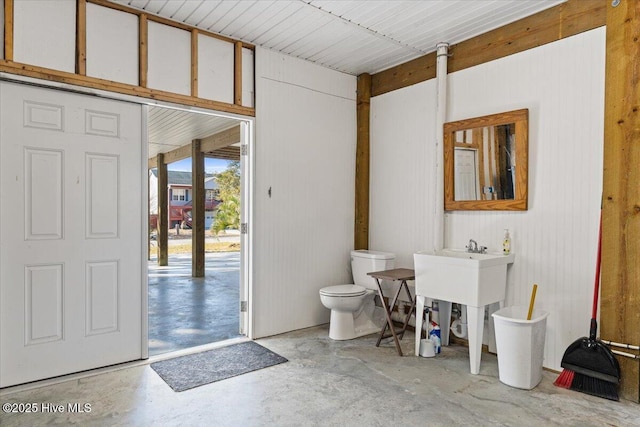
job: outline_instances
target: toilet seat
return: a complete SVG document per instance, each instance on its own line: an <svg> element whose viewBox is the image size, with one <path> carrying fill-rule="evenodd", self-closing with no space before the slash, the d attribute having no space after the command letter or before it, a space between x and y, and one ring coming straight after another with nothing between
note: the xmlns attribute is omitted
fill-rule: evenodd
<svg viewBox="0 0 640 427"><path fill-rule="evenodd" d="M324 296L345 297L356 297L361 296L366 294L366 288L358 285L348 284L343 285L338 285L326 287L320 289L319 294Z"/></svg>

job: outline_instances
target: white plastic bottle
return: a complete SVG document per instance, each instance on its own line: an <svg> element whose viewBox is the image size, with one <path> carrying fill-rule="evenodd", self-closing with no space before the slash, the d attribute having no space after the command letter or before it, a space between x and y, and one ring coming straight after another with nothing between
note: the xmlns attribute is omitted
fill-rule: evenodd
<svg viewBox="0 0 640 427"><path fill-rule="evenodd" d="M508 229L505 229L505 231L503 239L503 254L505 255L509 255L511 250L511 240L510 236L509 231Z"/></svg>

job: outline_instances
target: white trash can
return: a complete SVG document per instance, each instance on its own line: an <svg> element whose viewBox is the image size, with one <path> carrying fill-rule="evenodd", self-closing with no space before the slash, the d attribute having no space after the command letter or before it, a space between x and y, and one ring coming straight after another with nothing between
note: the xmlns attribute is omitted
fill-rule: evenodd
<svg viewBox="0 0 640 427"><path fill-rule="evenodd" d="M504 308L493 313L499 372L499 378L502 383L517 388L529 390L537 386L542 378L542 369L546 329L546 320L549 312L534 309L531 320L527 320L528 307L522 306L513 306Z"/></svg>

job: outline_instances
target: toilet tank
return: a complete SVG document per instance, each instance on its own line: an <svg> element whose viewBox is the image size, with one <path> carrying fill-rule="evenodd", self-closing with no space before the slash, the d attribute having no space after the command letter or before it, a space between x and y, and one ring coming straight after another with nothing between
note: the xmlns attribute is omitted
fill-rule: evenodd
<svg viewBox="0 0 640 427"><path fill-rule="evenodd" d="M377 289L375 279L366 273L386 270L394 268L395 254L391 253L365 250L355 250L351 252L351 265L354 284L362 286L371 289Z"/></svg>

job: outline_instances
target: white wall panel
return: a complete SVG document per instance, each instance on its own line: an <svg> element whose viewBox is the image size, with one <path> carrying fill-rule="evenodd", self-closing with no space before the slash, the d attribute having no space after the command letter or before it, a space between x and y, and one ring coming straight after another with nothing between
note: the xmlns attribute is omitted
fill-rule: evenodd
<svg viewBox="0 0 640 427"><path fill-rule="evenodd" d="M190 32L179 29L166 25L153 22L148 22L148 87L175 93L190 95L191 91L191 36Z"/></svg>
<svg viewBox="0 0 640 427"><path fill-rule="evenodd" d="M14 0L14 61L73 73L75 69L76 0Z"/></svg>
<svg viewBox="0 0 640 427"><path fill-rule="evenodd" d="M242 50L242 106L254 107L254 97L255 93L254 86L254 51L250 49L244 48Z"/></svg>
<svg viewBox="0 0 640 427"><path fill-rule="evenodd" d="M124 83L137 86L139 69L138 64L138 16L89 3L86 7L86 42L87 46L86 71L88 76Z"/></svg>
<svg viewBox="0 0 640 427"><path fill-rule="evenodd" d="M605 28L601 28L452 74L449 78L449 104L447 121L451 121L521 108L529 108L529 210L525 212L450 212L445 215L445 246L462 248L472 237L491 251L500 250L503 228L510 228L516 261L508 274L507 305L527 304L533 282L539 285L535 307L550 311L547 326L544 366L559 370L563 352L570 343L587 332L593 288L599 211L602 187L603 147ZM424 172L433 168L433 151L424 147L433 140L434 82L430 81L371 99L372 126L371 247L397 252L400 262L409 262L415 250L431 248L433 178ZM407 153L415 155L415 161Z"/></svg>
<svg viewBox="0 0 640 427"><path fill-rule="evenodd" d="M285 82L292 85L297 85L303 87L312 88L317 91L340 97L347 97L354 100L357 92L353 82L355 77L328 69L303 60L282 54L278 54L278 61L262 61L260 55L274 54L266 49L256 49L256 70L261 74L256 73L256 80L260 78ZM259 64L261 69L257 70Z"/></svg>
<svg viewBox="0 0 640 427"><path fill-rule="evenodd" d="M261 337L329 322L330 311L322 306L318 292L321 287L351 282L349 251L353 248L355 139L356 133L355 110L355 77L349 76L350 85L345 81L344 75L269 51L257 49L257 99L255 171L253 304L254 308L254 336ZM302 85L300 80L291 81L283 76L297 76L309 72L320 78ZM335 94L324 92L325 87L343 88ZM276 81L272 79L275 74L284 77Z"/></svg>
<svg viewBox="0 0 640 427"><path fill-rule="evenodd" d="M198 97L203 98L234 104L234 44L208 36L200 34L198 37Z"/></svg>

